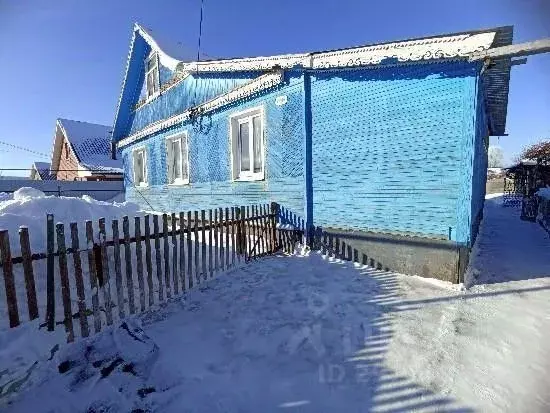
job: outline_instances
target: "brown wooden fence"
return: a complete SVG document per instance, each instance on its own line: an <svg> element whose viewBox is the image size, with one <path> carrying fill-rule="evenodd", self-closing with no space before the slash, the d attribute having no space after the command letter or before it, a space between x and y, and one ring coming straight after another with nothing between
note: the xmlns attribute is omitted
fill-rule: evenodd
<svg viewBox="0 0 550 413"><path fill-rule="evenodd" d="M70 245L66 245L66 229L63 223L54 224L54 217L47 214L47 252L32 253L28 229L22 226L19 232L20 256L11 257L9 231L0 230L0 265L3 271L9 327L17 327L20 323L17 289L25 289L28 319L32 320L41 316L39 302L45 303L45 325L51 332L59 323L64 325L69 343L75 339L73 320L78 320L80 335L87 338L91 331L99 332L104 325L111 325L114 321L146 310L205 282L210 278L239 264L280 251L291 252L302 231L278 228L277 222L281 212L277 203L267 204L157 215L122 217L122 236L118 219L112 219L109 238L105 218L99 219L95 235L93 221L86 221L84 229L75 222L69 224ZM35 286L35 274L41 277L46 275L45 290ZM86 240L85 248L81 246L81 238ZM61 305L55 305L61 296ZM43 270L37 271L37 264ZM94 323L90 328L89 319Z"/></svg>

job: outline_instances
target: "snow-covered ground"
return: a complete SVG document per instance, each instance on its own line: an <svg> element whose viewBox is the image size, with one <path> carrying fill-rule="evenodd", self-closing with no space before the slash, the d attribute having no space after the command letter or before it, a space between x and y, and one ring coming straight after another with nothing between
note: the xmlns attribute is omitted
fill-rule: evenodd
<svg viewBox="0 0 550 413"><path fill-rule="evenodd" d="M550 239L538 225L520 220L516 209L500 207L498 198L488 200L469 275L470 289L464 290L448 284L376 270L302 251L296 255L266 258L226 274L155 311L127 321L92 338L54 348L52 339L40 349L34 344L44 333L32 328L0 332L0 344L6 344L7 351L0 351L0 409L9 412L45 411L66 412L134 411L193 412L370 412L474 412L549 412L550 404ZM14 341L22 355L16 362ZM20 370L18 382L12 378Z"/></svg>

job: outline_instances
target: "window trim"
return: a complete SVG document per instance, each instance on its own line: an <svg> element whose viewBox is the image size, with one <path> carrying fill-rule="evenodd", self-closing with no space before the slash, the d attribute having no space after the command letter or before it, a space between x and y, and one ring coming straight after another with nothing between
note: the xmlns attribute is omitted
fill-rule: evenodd
<svg viewBox="0 0 550 413"><path fill-rule="evenodd" d="M148 178L147 155L147 151L145 146L140 146L132 150L132 163L133 181L134 187L140 187L138 188L148 187L149 183ZM135 166L136 153L141 152L143 153L143 170L144 182L140 182L137 186L136 184L136 170Z"/></svg>
<svg viewBox="0 0 550 413"><path fill-rule="evenodd" d="M168 136L164 140L165 144L166 158L166 168L167 184L171 186L176 186L189 185L190 181L190 176L189 153L189 136L187 131L181 131ZM180 180L174 180L174 182L170 182L170 179L168 165L168 160L169 156L167 143L170 141L180 140L180 149L183 161L183 138L184 136L187 144L186 158L187 172L187 179L177 178ZM183 177L183 162L181 162L181 173Z"/></svg>
<svg viewBox="0 0 550 413"><path fill-rule="evenodd" d="M159 59L158 52L152 51L149 55L145 60L145 75L146 97L147 95L146 102L154 99L160 95L160 76ZM157 81L155 86L156 86L155 90L151 93L149 93L148 80L149 74L154 71L156 71L156 77ZM154 59L155 63L154 68L148 69L149 62Z"/></svg>
<svg viewBox="0 0 550 413"><path fill-rule="evenodd" d="M260 181L265 180L266 159L265 152L265 110L264 105L260 105L238 112L229 115L230 160L231 180L235 182L243 181L241 182ZM236 160L236 150L238 147L237 138L238 140L239 125L246 122L243 120L249 118L249 131L253 133L253 117L259 115L261 123L261 133L260 144L261 162L262 168L261 172L253 172L254 164L254 156L252 148L250 154L250 167L252 171L243 173L240 169L240 165L235 166ZM253 134L249 144L253 149Z"/></svg>

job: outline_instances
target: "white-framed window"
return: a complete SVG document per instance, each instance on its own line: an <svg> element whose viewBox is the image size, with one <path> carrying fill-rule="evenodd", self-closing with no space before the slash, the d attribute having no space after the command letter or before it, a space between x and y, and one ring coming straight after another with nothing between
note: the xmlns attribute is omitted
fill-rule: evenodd
<svg viewBox="0 0 550 413"><path fill-rule="evenodd" d="M176 185L187 184L189 183L189 161L188 138L188 134L184 132L166 138L166 151L168 183Z"/></svg>
<svg viewBox="0 0 550 413"><path fill-rule="evenodd" d="M262 107L257 107L230 116L230 129L233 179L249 181L254 180L263 180L265 167L264 144L264 116Z"/></svg>
<svg viewBox="0 0 550 413"><path fill-rule="evenodd" d="M134 186L147 186L148 181L147 178L147 159L146 152L145 148L136 148L132 153L132 157L134 180Z"/></svg>
<svg viewBox="0 0 550 413"><path fill-rule="evenodd" d="M159 72L158 55L155 51L146 59L145 66L146 76L147 98L149 98L155 95L159 92L160 87L159 78Z"/></svg>

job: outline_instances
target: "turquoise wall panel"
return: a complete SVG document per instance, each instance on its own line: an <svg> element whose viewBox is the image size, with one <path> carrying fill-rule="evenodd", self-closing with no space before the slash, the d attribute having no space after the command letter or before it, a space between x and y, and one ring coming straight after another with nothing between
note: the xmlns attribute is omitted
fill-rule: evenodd
<svg viewBox="0 0 550 413"><path fill-rule="evenodd" d="M475 240L478 231L485 198L488 160L488 148L489 138L488 121L483 90L483 81L480 76L477 85L476 116L475 125L475 141L473 147L472 182L471 221L471 233L469 243L471 246Z"/></svg>
<svg viewBox="0 0 550 413"><path fill-rule="evenodd" d="M476 67L466 63L453 62L441 64L398 66L375 69L340 70L315 73L312 77L311 93L312 129L313 216L315 225L350 229L397 233L408 233L467 242L470 231L470 216L471 182L465 168L471 164L466 141L473 139Z"/></svg>
<svg viewBox="0 0 550 413"><path fill-rule="evenodd" d="M138 203L144 208L170 212L192 209L199 209L275 201L300 215L304 208L303 149L304 124L303 79L299 73L287 74L286 83L280 87L207 116L203 116L199 122L184 124L159 133L124 149L123 154L126 182L126 198ZM266 180L253 182L235 182L231 181L230 162L229 118L232 114L257 106L263 106L265 111ZM165 138L170 135L187 130L189 138L190 184L183 186L175 186L167 185ZM135 188L132 182L132 171L130 157L132 150L139 147L146 147L149 168L148 172L149 188ZM286 95L288 100L284 106L275 105L275 98L280 95Z"/></svg>
<svg viewBox="0 0 550 413"><path fill-rule="evenodd" d="M182 112L191 107L209 100L251 80L259 75L257 72L242 72L240 73L220 73L193 75L189 76L178 84L168 89L155 99L148 103L131 112L127 129L127 134L131 134L142 129L152 123L169 117ZM168 74L164 73L160 78L169 78ZM143 89L143 80L142 78L140 88Z"/></svg>

